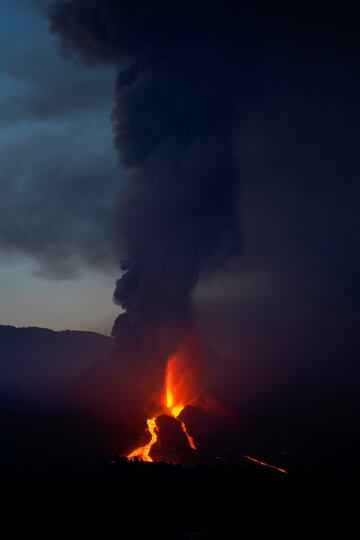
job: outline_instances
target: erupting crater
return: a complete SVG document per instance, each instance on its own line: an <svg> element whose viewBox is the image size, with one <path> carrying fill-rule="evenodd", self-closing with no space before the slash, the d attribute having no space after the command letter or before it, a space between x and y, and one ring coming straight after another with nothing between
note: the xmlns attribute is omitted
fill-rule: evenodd
<svg viewBox="0 0 360 540"><path fill-rule="evenodd" d="M199 460L205 463L212 455L212 463L217 455L217 445L213 446L214 440L211 434L211 429L222 439L222 448L230 447L230 455L236 454L237 443L235 434L236 430L230 423L229 432L225 438L224 426L229 424L224 423L223 415L217 417L215 409L225 410L218 403L214 403L209 409L197 406L200 401L200 392L196 383L192 361L192 356L186 345L180 347L174 355L170 356L167 362L163 391L158 400L159 405L155 415L147 419L147 430L148 442L132 451L127 457L130 460L137 460L145 462L192 463ZM287 470L248 455L241 455L237 457L244 466L253 466L270 471L287 475ZM194 436L189 433L185 421L188 422L190 413L192 431L196 430L199 437L199 442L194 441ZM205 437L205 448L201 442L204 438L204 433L210 429L209 434ZM213 428L211 424L215 425L220 419L223 424ZM216 457L214 461L222 458ZM186 409L185 414L180 414Z"/></svg>
<svg viewBox="0 0 360 540"><path fill-rule="evenodd" d="M193 450L197 450L195 440L188 432L184 421L177 420L180 414L186 406L193 404L198 398L193 372L186 354L180 347L177 352L168 359L166 370L164 394L157 415L147 419L147 430L151 436L150 440L146 445L138 447L128 455L128 459L132 459L136 458L146 462L152 462L151 452L153 447L158 440L158 431L157 420L160 416L165 415L173 418L178 422L190 448Z"/></svg>

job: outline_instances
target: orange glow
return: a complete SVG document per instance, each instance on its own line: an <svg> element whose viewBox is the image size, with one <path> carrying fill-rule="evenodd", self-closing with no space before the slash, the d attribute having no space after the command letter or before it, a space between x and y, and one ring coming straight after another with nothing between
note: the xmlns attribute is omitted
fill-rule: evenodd
<svg viewBox="0 0 360 540"><path fill-rule="evenodd" d="M195 402L197 397L195 389L194 376L190 365L189 356L183 351L184 347L180 347L178 351L168 359L166 370L165 379L164 397L163 397L160 414L165 414L177 418L185 407ZM137 448L127 456L130 460L136 457L143 461L150 462L154 461L150 456L151 448L157 442L156 423L156 418L147 419L148 430L151 435L151 439L147 445ZM192 449L196 450L196 445L193 438L187 431L186 424L182 421L180 424L189 444Z"/></svg>
<svg viewBox="0 0 360 540"><path fill-rule="evenodd" d="M244 456L244 458L250 461L258 464L265 467L273 469L284 474L288 474L288 473L285 469L279 468L275 466L271 465L267 463L256 459L249 456Z"/></svg>
<svg viewBox="0 0 360 540"><path fill-rule="evenodd" d="M167 388L166 393L166 406L168 410L171 414L173 416L176 418L181 412L184 408L185 407L181 404L174 405L174 399L172 394L171 389Z"/></svg>
<svg viewBox="0 0 360 540"><path fill-rule="evenodd" d="M181 412L185 406L189 405L195 401L197 397L195 390L194 376L186 354L180 350L178 352L169 358L166 369L165 388L165 406L169 413L176 418Z"/></svg>
<svg viewBox="0 0 360 540"><path fill-rule="evenodd" d="M194 389L193 373L189 368L187 358L179 352L178 352L168 360L166 372L165 385L165 392L167 413L176 418L177 418L184 408L195 401L196 397ZM182 421L180 424L183 431L188 441L189 445L192 449L196 450L196 446L193 438L187 431L186 424Z"/></svg>
<svg viewBox="0 0 360 540"><path fill-rule="evenodd" d="M153 461L149 454L152 446L157 441L156 426L156 418L152 418L147 420L148 431L149 431L151 435L151 439L148 444L142 447L135 449L132 453L127 456L130 459L137 457L142 461L149 462Z"/></svg>
<svg viewBox="0 0 360 540"><path fill-rule="evenodd" d="M181 422L181 426L183 431L187 438L189 445L192 449L196 450L197 448L194 441L193 437L187 432L187 430L186 426L184 422Z"/></svg>

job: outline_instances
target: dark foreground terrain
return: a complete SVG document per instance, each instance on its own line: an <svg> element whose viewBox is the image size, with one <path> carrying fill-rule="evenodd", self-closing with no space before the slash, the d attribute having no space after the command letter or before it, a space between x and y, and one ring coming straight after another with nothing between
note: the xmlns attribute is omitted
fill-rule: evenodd
<svg viewBox="0 0 360 540"><path fill-rule="evenodd" d="M4 496L3 517L16 516L11 518L13 527L25 534L33 532L52 539L55 532L62 537L77 534L82 536L97 535L102 538L140 539L145 538L178 539L182 538L211 539L253 538L260 534L273 535L287 538L304 537L318 533L320 537L339 526L344 538L350 538L348 530L356 523L356 493L349 482L332 480L331 472L325 477L313 477L295 472L284 475L240 459L232 463L221 462L217 465L200 465L190 468L162 463L129 462L123 458L113 457L86 461L25 464L27 460L2 470L1 491Z"/></svg>
<svg viewBox="0 0 360 540"><path fill-rule="evenodd" d="M107 402L108 393L98 368L90 372L101 399L83 403L78 397L89 377L78 377L82 384L54 387L52 377L38 379L35 373L43 373L43 361L56 373L63 354L77 377L88 370L89 357L84 354L72 365L85 340L94 353L90 360L95 363L99 353L104 356L112 341L95 335L58 334L35 330L18 331L7 327L2 333L2 374L19 371L24 379L16 381L15 389L2 381L6 391L0 395L0 512L3 536L47 538L89 537L129 539L248 539L273 535L287 539L334 536L347 539L358 535L359 431L360 404L355 388L328 399L308 400L308 404L293 405L291 399L281 399L278 406L262 407L260 415L250 415L241 410L239 426L230 425L223 432L220 425L212 432L205 418L200 417L196 428L189 417L184 418L189 429L197 434L197 440L211 436L207 444L198 446L208 448L188 467L163 463L130 462L118 456L135 447L138 435L145 429L144 418L131 415L123 405L119 389L119 406ZM287 469L287 475L243 459L243 455L250 455ZM18 391L25 380L26 393Z"/></svg>

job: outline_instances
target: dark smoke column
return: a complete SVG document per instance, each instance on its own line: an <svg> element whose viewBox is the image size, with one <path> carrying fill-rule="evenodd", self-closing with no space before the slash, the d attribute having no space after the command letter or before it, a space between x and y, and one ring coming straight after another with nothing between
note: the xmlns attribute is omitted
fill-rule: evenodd
<svg viewBox="0 0 360 540"><path fill-rule="evenodd" d="M239 251L240 239L237 210L238 198L237 162L232 148L235 131L236 104L241 86L241 67L234 43L238 41L239 28L226 26L232 14L213 11L203 2L177 2L142 0L72 0L57 2L51 12L51 28L60 38L63 51L74 55L91 65L114 64L118 70L113 117L116 144L122 164L128 171L128 181L123 192L119 210L118 249L123 276L118 280L114 298L127 312L115 324L115 333L128 324L146 341L147 337L165 347L171 347L191 324L191 293L204 270L224 261Z"/></svg>

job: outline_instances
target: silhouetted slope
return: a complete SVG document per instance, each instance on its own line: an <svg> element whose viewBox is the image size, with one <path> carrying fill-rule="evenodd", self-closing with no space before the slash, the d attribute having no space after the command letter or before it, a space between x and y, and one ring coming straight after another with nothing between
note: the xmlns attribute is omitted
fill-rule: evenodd
<svg viewBox="0 0 360 540"><path fill-rule="evenodd" d="M71 380L79 375L102 357L107 355L112 343L111 338L93 332L69 331L56 332L48 329L38 328L17 328L10 326L0 326L0 389L10 389L16 387L29 388L60 384Z"/></svg>

